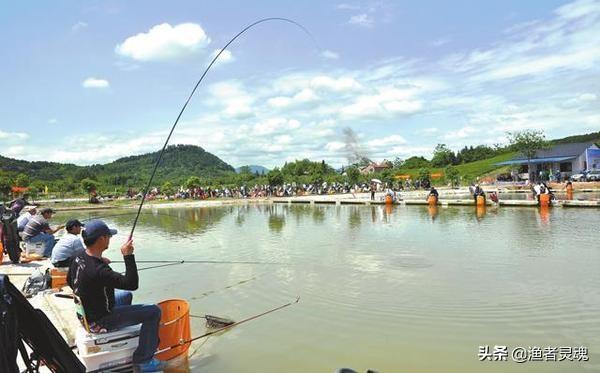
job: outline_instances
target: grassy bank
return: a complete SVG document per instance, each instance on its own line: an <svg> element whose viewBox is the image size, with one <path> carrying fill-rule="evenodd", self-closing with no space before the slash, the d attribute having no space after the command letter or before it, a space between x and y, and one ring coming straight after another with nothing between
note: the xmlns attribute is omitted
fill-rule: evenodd
<svg viewBox="0 0 600 373"><path fill-rule="evenodd" d="M499 173L509 171L509 167L505 166L497 166L496 163L497 163L509 160L516 154L512 152L499 155L495 157L483 160L455 166L463 180L463 183L474 180L478 177L482 177L492 173ZM399 169L395 174L404 175L410 175L413 180L417 179L419 173L419 169ZM438 173L444 175L444 168L430 168L431 173L434 174ZM443 179L435 179L433 183L443 183Z"/></svg>

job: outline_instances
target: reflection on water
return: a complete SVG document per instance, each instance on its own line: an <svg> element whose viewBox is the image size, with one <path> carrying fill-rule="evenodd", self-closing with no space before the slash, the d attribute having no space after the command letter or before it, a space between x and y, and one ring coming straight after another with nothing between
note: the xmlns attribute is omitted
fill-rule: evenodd
<svg viewBox="0 0 600 373"><path fill-rule="evenodd" d="M485 217L486 213L486 209L487 209L485 205L481 206L476 206L476 216L478 220L479 221L480 221Z"/></svg>
<svg viewBox="0 0 600 373"><path fill-rule="evenodd" d="M363 372L369 368L384 372L563 372L600 370L600 249L596 241L600 215L596 209L406 206L322 206L277 204L178 209L159 209L143 215L135 239L137 259L191 259L280 263L259 265L225 264L183 264L140 272L140 287L135 296L138 302L155 302L168 298L188 298L194 314L211 314L238 320L257 314L301 296L301 303L193 345L189 368L193 372L331 372L346 365ZM591 361L550 363L479 362L477 355L479 345L538 346L588 346ZM127 233L134 216L108 217L110 224ZM117 236L107 255L118 259L118 244L127 234ZM205 332L203 322L193 319L193 336ZM59 220L68 218L63 212Z"/></svg>

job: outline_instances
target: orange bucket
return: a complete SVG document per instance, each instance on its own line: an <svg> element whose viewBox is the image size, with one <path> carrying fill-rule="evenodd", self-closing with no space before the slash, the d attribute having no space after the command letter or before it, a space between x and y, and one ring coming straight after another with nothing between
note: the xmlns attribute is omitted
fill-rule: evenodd
<svg viewBox="0 0 600 373"><path fill-rule="evenodd" d="M432 195L430 195L427 200L429 205L437 205L437 197L436 197Z"/></svg>
<svg viewBox="0 0 600 373"><path fill-rule="evenodd" d="M549 206L550 202L550 195L548 194L541 194L540 197L540 206Z"/></svg>
<svg viewBox="0 0 600 373"><path fill-rule="evenodd" d="M187 301L179 299L161 301L158 305L162 312L160 323L159 334L160 342L158 348L160 350L179 344L183 341L191 339L189 312L189 305ZM191 343L187 343L155 355L159 360L166 361L187 353Z"/></svg>
<svg viewBox="0 0 600 373"><path fill-rule="evenodd" d="M50 270L51 280L51 288L56 289L64 287L67 283L67 273L68 272L55 269Z"/></svg>
<svg viewBox="0 0 600 373"><path fill-rule="evenodd" d="M392 196L388 195L386 195L385 200L385 204L387 205L389 205L393 204L393 200Z"/></svg>
<svg viewBox="0 0 600 373"><path fill-rule="evenodd" d="M485 206L486 202L485 204L485 197L484 197L480 195L478 195L476 199L476 202L477 206Z"/></svg>

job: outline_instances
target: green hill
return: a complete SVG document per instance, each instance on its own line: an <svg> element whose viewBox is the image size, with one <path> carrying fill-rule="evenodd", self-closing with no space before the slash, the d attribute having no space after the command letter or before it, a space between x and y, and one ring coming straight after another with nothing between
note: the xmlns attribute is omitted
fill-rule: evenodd
<svg viewBox="0 0 600 373"><path fill-rule="evenodd" d="M154 152L147 154L125 157L103 165L79 166L72 164L64 164L52 162L33 162L18 160L0 156L0 178L14 180L19 174L28 176L29 181L37 188L48 184L52 190L71 191L79 189L79 182L86 178L97 180L102 187L109 189L121 189L129 187L139 188L147 182L159 152ZM191 175L206 178L222 176L234 172L234 168L214 155L197 146L189 145L171 145L166 149L154 180L154 185L160 185L167 180L173 183L182 183Z"/></svg>

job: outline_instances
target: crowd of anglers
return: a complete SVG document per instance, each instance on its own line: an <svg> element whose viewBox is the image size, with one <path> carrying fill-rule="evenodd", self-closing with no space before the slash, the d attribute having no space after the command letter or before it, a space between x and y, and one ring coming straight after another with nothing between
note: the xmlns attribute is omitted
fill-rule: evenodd
<svg viewBox="0 0 600 373"><path fill-rule="evenodd" d="M132 304L133 296L132 291L137 290L139 283L138 272L134 255L134 247L131 238L125 240L120 249L125 265L125 273L114 272L109 265L111 261L102 255L108 248L112 237L117 234L117 230L110 228L101 220L89 220L85 225L77 219L70 219L63 225L51 227L50 223L55 211L49 208L40 209L23 198L18 198L8 203L8 208L2 206L2 234L11 234L10 239L22 240L26 243L41 243L43 247L43 258L49 258L54 268L68 270L67 283L83 307L85 318L78 313L78 317L84 327L93 333L102 333L116 330L129 326L141 324L138 346L133 354L133 364L136 372L157 372L165 369L166 363L154 358L159 342L159 325L161 317L161 309L155 304ZM54 234L63 228L67 231L60 239L56 239ZM11 260L19 262L20 248L17 257L11 256Z"/></svg>
<svg viewBox="0 0 600 373"><path fill-rule="evenodd" d="M374 190L378 192L382 191L386 191L390 189L397 192L407 190L415 190L429 188L429 183L418 183L406 182L384 183L377 181L378 182L351 184L347 183L318 183L306 184L286 183L282 185L255 185L251 187L244 185L237 187L223 187L219 188L207 187L199 187L189 188L181 187L176 191L172 193L166 193L158 187L152 188L146 196L148 200L159 199L197 199L220 198L235 198L239 199L254 198L289 197L311 195L325 195L357 193L368 193ZM130 190L126 193L128 198L140 199L144 195L141 193L135 193Z"/></svg>

